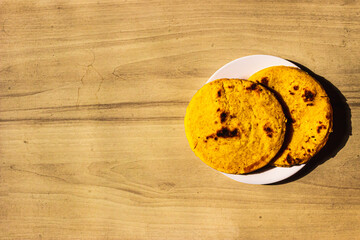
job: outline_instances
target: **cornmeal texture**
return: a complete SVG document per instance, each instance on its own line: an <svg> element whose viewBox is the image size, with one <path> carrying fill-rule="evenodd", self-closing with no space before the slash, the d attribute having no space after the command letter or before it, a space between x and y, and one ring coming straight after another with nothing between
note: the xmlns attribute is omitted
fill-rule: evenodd
<svg viewBox="0 0 360 240"><path fill-rule="evenodd" d="M264 69L256 73L249 78L250 81L260 83L275 91L283 105L283 107L288 118L288 128L283 151L279 153L275 160L272 164L281 167L288 167L294 165L306 163L312 157L325 145L332 130L332 108L328 97L322 86L312 77L304 71L297 68L281 66L277 66Z"/></svg>
<svg viewBox="0 0 360 240"><path fill-rule="evenodd" d="M245 80L235 79L219 79L203 86L193 97L186 110L185 123L186 136L193 151L200 159L213 168L222 172L234 174L245 174L256 170L264 166L270 162L280 149L283 143L286 129L286 118L283 112L281 104L277 100L273 93L259 84Z"/></svg>

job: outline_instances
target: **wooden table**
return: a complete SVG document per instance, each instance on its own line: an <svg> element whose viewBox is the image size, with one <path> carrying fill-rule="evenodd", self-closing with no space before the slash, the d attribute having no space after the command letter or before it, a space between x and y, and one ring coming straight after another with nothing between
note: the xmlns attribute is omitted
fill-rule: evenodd
<svg viewBox="0 0 360 240"><path fill-rule="evenodd" d="M0 239L302 239L360 239L360 96L360 44L360 2L351 0L337 1L197 1L19 1L3 0L0 7ZM319 165L315 164L304 173L282 184L274 185L249 185L236 182L210 169L192 153L185 136L183 122L186 107L192 96L219 67L234 59L253 54L270 54L297 62L325 79L322 83L329 87L337 117L332 144L318 157Z"/></svg>

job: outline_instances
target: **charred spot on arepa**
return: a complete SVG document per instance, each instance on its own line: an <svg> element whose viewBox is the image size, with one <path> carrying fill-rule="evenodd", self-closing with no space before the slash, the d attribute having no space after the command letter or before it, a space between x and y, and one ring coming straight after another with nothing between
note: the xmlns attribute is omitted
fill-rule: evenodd
<svg viewBox="0 0 360 240"><path fill-rule="evenodd" d="M310 103L306 104L306 106L314 106L314 104L313 103Z"/></svg>
<svg viewBox="0 0 360 240"><path fill-rule="evenodd" d="M316 95L317 94L313 92L310 90L306 89L305 88L304 93L302 96L305 103L306 102L313 101Z"/></svg>
<svg viewBox="0 0 360 240"><path fill-rule="evenodd" d="M290 96L291 95L295 95L295 93L290 91L289 89Z"/></svg>
<svg viewBox="0 0 360 240"><path fill-rule="evenodd" d="M210 138L214 138L214 140L218 140L218 138L230 138L240 136L239 130L236 128L233 130L231 130L227 127L223 127L215 133L205 137L207 141Z"/></svg>
<svg viewBox="0 0 360 240"><path fill-rule="evenodd" d="M235 137L239 135L239 132L237 128L235 128L235 129L231 131L230 129L226 127L222 127L221 129L217 131L216 135L217 137L228 138Z"/></svg>
<svg viewBox="0 0 360 240"><path fill-rule="evenodd" d="M225 122L227 117L227 113L226 112L222 112L220 115L220 119L221 123Z"/></svg>
<svg viewBox="0 0 360 240"><path fill-rule="evenodd" d="M321 125L317 127L317 133L320 133L321 129L326 129L326 126L325 125Z"/></svg>
<svg viewBox="0 0 360 240"><path fill-rule="evenodd" d="M273 132L274 132L272 128L271 128L269 123L266 123L263 127L263 129L266 133L267 136L271 138L272 138L273 134Z"/></svg>
<svg viewBox="0 0 360 240"><path fill-rule="evenodd" d="M294 159L293 158L289 153L286 158L286 161L289 162L287 163L291 165L295 163Z"/></svg>
<svg viewBox="0 0 360 240"><path fill-rule="evenodd" d="M261 83L265 85L268 85L269 80L268 77L264 77L261 79Z"/></svg>
<svg viewBox="0 0 360 240"><path fill-rule="evenodd" d="M257 89L257 85L258 84L254 83L252 84L248 87L244 88L247 90L253 90Z"/></svg>
<svg viewBox="0 0 360 240"><path fill-rule="evenodd" d="M294 86L293 88L294 90L298 90L299 88L299 86Z"/></svg>

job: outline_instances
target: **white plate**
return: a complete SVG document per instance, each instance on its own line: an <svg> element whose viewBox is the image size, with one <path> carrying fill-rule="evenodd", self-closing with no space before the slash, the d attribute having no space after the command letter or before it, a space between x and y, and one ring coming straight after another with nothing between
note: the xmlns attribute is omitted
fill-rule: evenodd
<svg viewBox="0 0 360 240"><path fill-rule="evenodd" d="M237 78L246 79L258 71L268 67L281 65L285 66L298 67L294 64L284 59L278 57L266 55L252 55L237 59L225 65L215 72L206 83L213 81L220 78ZM251 184L268 184L278 182L285 179L290 177L303 168L305 164L295 166L288 168L284 168L276 167L267 169L269 170L261 171L244 175L239 175L223 173L226 176L236 181Z"/></svg>

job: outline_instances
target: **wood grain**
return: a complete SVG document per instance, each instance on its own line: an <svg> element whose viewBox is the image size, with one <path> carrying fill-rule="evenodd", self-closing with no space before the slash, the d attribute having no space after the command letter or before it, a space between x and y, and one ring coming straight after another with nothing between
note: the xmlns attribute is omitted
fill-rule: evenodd
<svg viewBox="0 0 360 240"><path fill-rule="evenodd" d="M360 2L351 0L337 1L145 1L17 1L3 0L0 7L0 239L360 239L360 152L360 64ZM342 139L333 139L334 148L332 156L305 176L294 181L279 185L255 186L238 183L210 169L193 155L185 137L183 122L186 107L192 96L217 69L231 60L251 54L270 54L294 61L305 66L331 83L344 98L342 103L333 99L340 109L349 106L348 126L338 126Z"/></svg>

